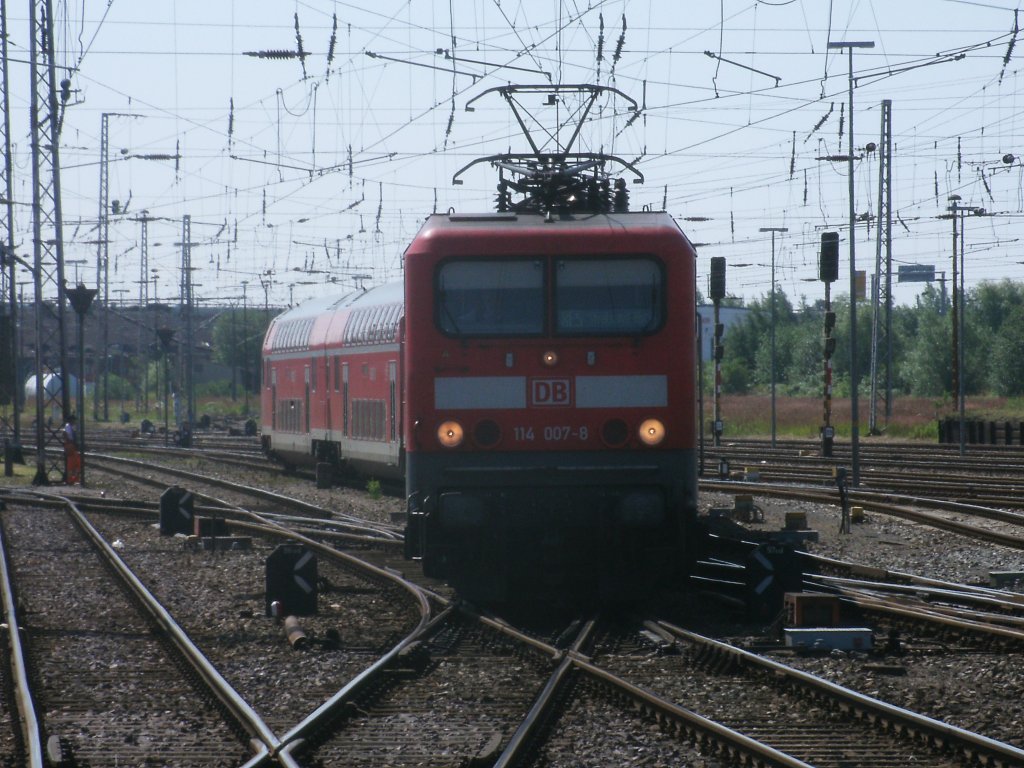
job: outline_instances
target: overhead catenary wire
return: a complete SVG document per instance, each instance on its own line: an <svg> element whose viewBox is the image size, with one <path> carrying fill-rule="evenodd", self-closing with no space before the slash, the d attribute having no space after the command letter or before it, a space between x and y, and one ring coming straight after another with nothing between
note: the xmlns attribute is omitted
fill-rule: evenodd
<svg viewBox="0 0 1024 768"><path fill-rule="evenodd" d="M379 234L397 251L419 212L432 209L438 174L410 173L410 169L462 162L474 148L506 147L514 135L484 112L467 128L454 114L474 84L450 88L451 61L435 74L448 81L437 99L411 99L404 84L402 96L413 110L399 118L378 107L381 83L393 82L391 69L403 67L405 83L432 83L433 69L412 76L403 62L369 59L362 48L405 60L417 58L418 34L430 28L409 5L361 10L355 4L304 2L279 15L275 25L252 19L254 29L277 30L282 50L302 36L306 80L292 62L262 61L263 96L249 88L223 96L220 110L195 111L179 87L174 103L134 89L122 90L123 98L148 113L168 116L137 135L164 144L151 149L181 155L177 171L145 206L160 212L222 200L234 209L215 218L238 220L242 247L290 221L295 228L332 227L345 235L354 230L343 211L358 195L337 196L339 182L352 186L368 180L384 190ZM793 147L793 130L804 139L828 108L816 92L818 78L785 80L780 87L749 88L724 68L719 71L717 99L711 92L710 65L699 73L693 66L705 45L684 43L706 32L723 37L722 54L748 62L753 55L781 64L790 56L815 61L814 41L827 39L823 17L802 4L792 5L792 29L805 38L802 50L774 51L767 18L790 7L760 3L755 50L742 50L731 30L751 30L752 13L716 7L709 25L653 24L634 6L629 7L629 36L614 69L615 80L633 94L658 89L657 99L644 98L643 122L634 116L598 115L591 126L596 137L606 122L628 157L642 158L659 204L663 196L675 214L700 212L731 227L755 209L750 196L784 182L793 184L794 202L828 213L832 167L814 168L815 141ZM922 185L933 208L950 189L972 184L987 200L1003 198L1009 211L1019 207L1020 172L978 171L981 129L990 147L996 143L994 130L1010 137L1015 118L1009 111L975 110L975 128L967 125L971 103L998 103L1014 80L1009 13L992 34L959 33L960 40L935 47L946 51L967 50L973 77L961 78L962 63L948 63L958 74L929 75L931 106L907 96L896 102L897 116L918 127L917 136L898 136L901 156L918 162L917 185L900 210L911 213L925 203ZM475 6L472 25L450 24L448 39L473 46L475 59L571 73L597 72L598 13L620 19L622 4L595 2L587 8L559 3L554 12L483 1ZM914 71L892 74L902 62L926 62L936 54L887 42L884 67L869 58L857 74L866 88L890 87L899 97L900 78L917 78ZM203 28L181 9L170 16L178 36L174 49L176 68L184 72L203 50L185 44ZM109 29L118 29L120 5L106 5L106 19L86 63L124 46L110 45ZM481 173L480 182L455 191L440 186L443 199L486 201L491 193ZM940 185L938 176L961 136L961 177ZM79 78L94 94L110 89L87 65ZM282 103L282 115L260 125L261 100L271 112L270 91ZM881 11L865 15L865 24L889 35L892 25ZM427 145L411 140L436 115L437 129ZM613 41L605 39L602 77L609 76ZM229 27L206 13L202 23L225 36ZM670 138L664 146L650 147L651 125ZM835 2L839 30L855 16ZM723 163L729 166L734 196L724 195ZM84 145L93 141L76 112L71 110ZM480 72L500 83L511 72L482 68ZM333 38L342 13L350 37ZM641 188L633 192L638 202L652 195ZM239 177L226 185L223 166ZM671 58L673 77L660 76ZM433 46L422 46L422 55L435 57ZM827 138L836 141L832 115ZM208 134L222 149L208 149ZM405 229L391 229L391 222L403 221ZM685 167L685 190L677 180ZM771 152L780 160L770 169ZM224 56L213 47L205 55ZM914 228L912 214L902 220Z"/></svg>

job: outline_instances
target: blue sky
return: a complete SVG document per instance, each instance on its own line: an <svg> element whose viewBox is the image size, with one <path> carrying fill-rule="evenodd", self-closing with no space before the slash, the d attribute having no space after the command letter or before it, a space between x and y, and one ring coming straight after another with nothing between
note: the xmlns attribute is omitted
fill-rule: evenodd
<svg viewBox="0 0 1024 768"><path fill-rule="evenodd" d="M711 256L727 257L729 292L750 300L770 290L771 238L761 227L787 227L776 239L776 280L794 300L821 298L815 262L822 229L842 231L839 294L848 292L848 180L846 163L820 159L847 152L848 56L827 49L830 41L873 41L876 47L854 52L855 210L866 219L856 231L857 267L874 269L879 155L863 149L880 138L880 102L893 101L893 265L923 263L950 272L951 222L943 218L951 194L989 214L965 221L967 289L984 279L1024 278L1024 164L1022 45L1015 44L1015 2L837 0L544 2L379 2L373 6L324 0L143 3L83 0L56 3L58 61L71 69L72 98L64 114L60 148L68 277L95 283L101 120L108 113L110 198L128 210L110 219L111 299L138 301L140 213L151 215L148 290L165 302L178 294L182 215L191 215L196 295L206 301L239 300L244 280L249 300L281 305L321 293L400 278L402 251L431 210L490 210L497 173L486 165L473 166L454 187L452 176L478 156L527 149L514 118L498 94L484 95L467 113L466 102L504 84L595 83L616 88L642 106L635 120L621 97L600 99L580 135L580 151L610 151L636 165L646 182L630 185L633 208L666 206L699 246L699 271L705 276ZM26 4L8 4L17 244L30 252ZM577 105L567 98L555 110L538 94L528 106L547 128L567 120ZM922 284L904 284L894 290L897 302L912 301ZM304 59L267 57L266 51L296 51L300 35Z"/></svg>

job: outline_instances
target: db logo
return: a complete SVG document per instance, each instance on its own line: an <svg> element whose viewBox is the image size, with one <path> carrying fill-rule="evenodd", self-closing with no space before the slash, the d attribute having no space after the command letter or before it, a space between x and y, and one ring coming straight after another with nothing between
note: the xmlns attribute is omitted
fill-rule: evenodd
<svg viewBox="0 0 1024 768"><path fill-rule="evenodd" d="M530 380L531 404L537 406L567 406L572 404L571 384L569 379L538 379Z"/></svg>

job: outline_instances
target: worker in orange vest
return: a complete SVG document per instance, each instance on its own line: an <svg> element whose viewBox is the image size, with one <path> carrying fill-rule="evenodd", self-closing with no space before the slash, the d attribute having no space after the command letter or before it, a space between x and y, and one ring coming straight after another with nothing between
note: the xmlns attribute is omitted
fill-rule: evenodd
<svg viewBox="0 0 1024 768"><path fill-rule="evenodd" d="M71 485L81 483L82 457L77 443L76 416L72 414L68 416L63 431L63 439L65 456L66 476L66 484Z"/></svg>

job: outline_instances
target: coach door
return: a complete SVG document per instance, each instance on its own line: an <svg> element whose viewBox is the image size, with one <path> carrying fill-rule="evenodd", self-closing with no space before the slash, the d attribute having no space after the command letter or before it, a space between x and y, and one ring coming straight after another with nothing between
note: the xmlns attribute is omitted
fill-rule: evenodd
<svg viewBox="0 0 1024 768"><path fill-rule="evenodd" d="M342 363L342 392L343 424L343 434L349 436L349 363Z"/></svg>
<svg viewBox="0 0 1024 768"><path fill-rule="evenodd" d="M277 368L272 366L270 379L271 383L271 423L272 430L276 431L277 427Z"/></svg>
<svg viewBox="0 0 1024 768"><path fill-rule="evenodd" d="M305 394L305 432L310 433L310 366L306 365L304 368Z"/></svg>
<svg viewBox="0 0 1024 768"><path fill-rule="evenodd" d="M388 366L389 392L389 441L393 443L397 440L397 361L389 361Z"/></svg>

